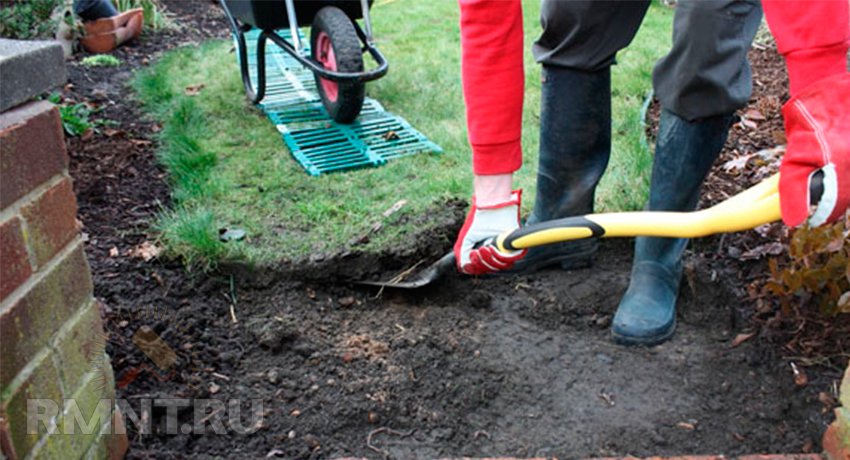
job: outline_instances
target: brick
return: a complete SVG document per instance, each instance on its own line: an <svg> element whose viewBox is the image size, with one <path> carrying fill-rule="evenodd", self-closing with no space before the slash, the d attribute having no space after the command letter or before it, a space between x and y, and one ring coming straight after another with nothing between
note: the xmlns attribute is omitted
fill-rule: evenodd
<svg viewBox="0 0 850 460"><path fill-rule="evenodd" d="M122 460L129 448L129 442L126 433L126 428L124 424L124 418L119 408L115 406L113 414L112 433L104 436L104 441L107 447L108 460Z"/></svg>
<svg viewBox="0 0 850 460"><path fill-rule="evenodd" d="M66 390L73 391L80 387L86 374L96 368L110 368L105 352L106 337L103 331L103 327L99 311L95 302L90 302L84 309L82 313L74 318L74 322L64 335L55 337L53 346L59 358L60 368L60 377Z"/></svg>
<svg viewBox="0 0 850 460"><path fill-rule="evenodd" d="M823 460L823 456L816 454L780 454L778 455L750 455L738 457L737 460Z"/></svg>
<svg viewBox="0 0 850 460"><path fill-rule="evenodd" d="M67 79L62 46L54 41L28 41L0 39L0 80L3 84L0 88L0 112L35 97L56 86L63 84Z"/></svg>
<svg viewBox="0 0 850 460"><path fill-rule="evenodd" d="M9 397L4 397L0 411L6 415L11 439L18 457L23 459L30 452L39 440L40 436L46 433L46 428L41 422L37 425L38 433L27 434L27 401L31 399L46 399L57 403L57 411L61 411L62 399L58 374L52 363L52 357L48 352L37 362L31 374Z"/></svg>
<svg viewBox="0 0 850 460"><path fill-rule="evenodd" d="M86 457L87 460L119 460L123 459L129 447L123 415L118 407L114 406L111 423L104 426L104 430L101 437L97 440L88 453Z"/></svg>
<svg viewBox="0 0 850 460"><path fill-rule="evenodd" d="M729 460L728 458L721 455L720 456L708 455L700 455L696 456L684 456L662 457L654 456L656 457L648 457L641 459L641 458L629 456L625 457L612 457L596 458L592 460Z"/></svg>
<svg viewBox="0 0 850 460"><path fill-rule="evenodd" d="M828 427L825 433L822 441L822 445L825 457L830 460L846 460L850 459L850 446L846 442L846 438L843 440L838 428L837 424L833 424Z"/></svg>
<svg viewBox="0 0 850 460"><path fill-rule="evenodd" d="M9 431L5 414L0 412L0 458L5 458L11 460L17 460L17 457Z"/></svg>
<svg viewBox="0 0 850 460"><path fill-rule="evenodd" d="M66 405L57 423L57 428L56 432L49 434L44 445L39 452L39 456L45 458L83 458L100 436L103 425L111 420L113 400L104 398L104 391L99 371L93 371L87 375L83 386L70 398L66 399ZM76 415L81 416L82 420L77 420Z"/></svg>
<svg viewBox="0 0 850 460"><path fill-rule="evenodd" d="M0 388L5 388L30 359L44 347L67 319L82 306L91 300L92 286L89 268L81 244L63 259L22 297L0 314L0 359Z"/></svg>
<svg viewBox="0 0 850 460"><path fill-rule="evenodd" d="M68 157L65 149L64 136L58 111L53 105L45 101L39 101L22 106L0 115L0 209L4 209L39 185L68 168Z"/></svg>
<svg viewBox="0 0 850 460"><path fill-rule="evenodd" d="M58 252L76 236L78 231L76 222L77 204L70 179L66 178L47 190L34 201L21 209L21 213L27 224L30 249L35 255L37 266L41 267L45 264Z"/></svg>
<svg viewBox="0 0 850 460"><path fill-rule="evenodd" d="M0 259L2 263L0 267L0 299L4 299L30 276L32 272L21 227L21 221L16 216L0 224Z"/></svg>

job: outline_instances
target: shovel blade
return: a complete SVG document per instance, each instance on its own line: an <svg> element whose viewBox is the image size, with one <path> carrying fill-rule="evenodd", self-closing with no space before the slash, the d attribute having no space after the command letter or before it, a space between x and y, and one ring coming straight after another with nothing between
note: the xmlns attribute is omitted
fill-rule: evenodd
<svg viewBox="0 0 850 460"><path fill-rule="evenodd" d="M431 265L420 271L412 274L399 280L392 279L387 281L359 281L355 284L402 289L415 289L423 287L442 277L446 273L450 272L455 269L455 258L453 252L449 252Z"/></svg>

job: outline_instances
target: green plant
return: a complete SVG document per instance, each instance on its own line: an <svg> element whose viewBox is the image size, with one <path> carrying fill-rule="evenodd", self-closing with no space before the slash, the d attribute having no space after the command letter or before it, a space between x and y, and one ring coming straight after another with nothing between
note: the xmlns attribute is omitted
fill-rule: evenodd
<svg viewBox="0 0 850 460"><path fill-rule="evenodd" d="M97 126L108 124L108 121L101 119L91 119L90 116L98 112L98 109L92 109L87 103L63 104L59 94L55 93L49 96L48 100L58 107L64 131L68 135L74 137L81 136L90 130L96 130Z"/></svg>
<svg viewBox="0 0 850 460"><path fill-rule="evenodd" d="M52 38L57 26L56 18L53 14L54 10L62 4L62 0L20 0L16 1L6 1L0 2L0 37L14 39Z"/></svg>
<svg viewBox="0 0 850 460"><path fill-rule="evenodd" d="M116 67L120 65L121 61L117 58L111 55L105 54L97 54L99 55L89 56L83 59L81 62L82 65L88 67Z"/></svg>
<svg viewBox="0 0 850 460"><path fill-rule="evenodd" d="M850 218L834 224L815 228L801 227L795 231L789 244L787 261L781 261L774 257L769 263L771 277L765 286L768 291L779 298L783 313L787 315L792 312L792 301L797 301L797 305L810 304L817 305L824 314L850 313L850 237Z"/></svg>
<svg viewBox="0 0 850 460"><path fill-rule="evenodd" d="M117 9L122 12L132 9L143 8L144 22L147 27L153 30L158 30L170 27L171 23L164 13L164 9L158 0L112 0Z"/></svg>

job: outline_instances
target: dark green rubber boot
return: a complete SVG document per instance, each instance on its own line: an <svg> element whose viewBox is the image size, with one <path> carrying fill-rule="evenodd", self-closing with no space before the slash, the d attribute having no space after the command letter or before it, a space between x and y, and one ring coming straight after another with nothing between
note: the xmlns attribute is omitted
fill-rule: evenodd
<svg viewBox="0 0 850 460"><path fill-rule="evenodd" d="M526 224L592 213L595 189L608 163L611 145L611 109L610 68L595 72L586 72L551 66L543 66L542 77L539 159L535 204ZM528 254L505 273L530 273L549 266L559 266L567 270L590 266L598 245L597 239L560 243L529 249Z"/></svg>
<svg viewBox="0 0 850 460"><path fill-rule="evenodd" d="M676 329L675 306L682 274L682 256L688 240L671 238L639 237L636 241L634 263L629 287L621 301L612 323L612 334L615 342L626 345L654 345L669 339ZM693 211L698 203L700 187L725 142L732 117L726 115L712 117L693 122L689 122L666 110L662 110L659 133L653 165L648 210L657 211Z"/></svg>

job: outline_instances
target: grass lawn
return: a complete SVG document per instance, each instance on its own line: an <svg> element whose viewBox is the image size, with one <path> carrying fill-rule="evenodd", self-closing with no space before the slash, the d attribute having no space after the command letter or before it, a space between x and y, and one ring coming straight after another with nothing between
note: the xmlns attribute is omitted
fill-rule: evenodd
<svg viewBox="0 0 850 460"><path fill-rule="evenodd" d="M274 126L245 99L231 41L215 41L170 52L149 70L138 75L134 84L146 109L163 124L161 158L172 177L175 206L164 212L158 224L167 250L191 264L207 266L223 259L236 258L264 264L283 259L298 259L317 252L336 252L380 222L383 226L362 249L375 250L426 229L409 217L425 215L451 198L468 198L471 194L471 157L466 138L460 76L458 9L455 1L377 0L372 14L378 45L391 62L388 76L367 85L367 94L381 102L391 112L400 115L444 149L444 155L424 154L391 162L383 167L310 178L288 153ZM636 210L644 204L651 160L649 151L641 143L641 106L651 86L650 75L654 61L669 48L673 10L653 5L633 45L619 54L613 73L614 142L611 163L597 195L599 210ZM526 58L527 84L523 136L526 166L516 175L516 186L526 189L525 212L533 204L539 121L540 69L528 52ZM524 0L527 49L539 33L539 0ZM225 243L218 242L219 228L242 228L248 233L245 241ZM387 219L381 214L402 198L408 203ZM187 95L186 87L205 85L196 96Z"/></svg>

